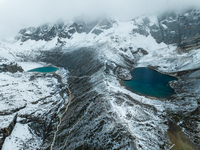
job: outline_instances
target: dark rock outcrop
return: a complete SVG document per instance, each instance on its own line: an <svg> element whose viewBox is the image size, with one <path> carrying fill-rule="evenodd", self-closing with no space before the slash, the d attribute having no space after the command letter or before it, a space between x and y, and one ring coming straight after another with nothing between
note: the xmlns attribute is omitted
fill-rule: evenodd
<svg viewBox="0 0 200 150"><path fill-rule="evenodd" d="M19 34L16 36L16 40L21 40L21 42L24 42L28 40L36 40L34 41L42 40L49 41L56 37L56 36L60 38L66 38L70 39L73 35L75 33L84 33L89 34L87 33L91 32L98 35L105 29L108 29L112 27L112 23L114 22L107 20L109 19L105 19L98 21L99 20L95 21L88 22L82 21L81 19L76 21L75 21L72 23L65 24L64 22L60 21L53 25L51 24L47 24L40 26L36 28L33 27L27 28L20 30Z"/></svg>
<svg viewBox="0 0 200 150"><path fill-rule="evenodd" d="M196 49L200 48L200 11L198 10L189 10L182 13L167 13L158 17L158 25L154 24L155 25L150 26L150 31L151 35L155 38L158 43L163 42L167 44L176 44L185 52L192 49Z"/></svg>
<svg viewBox="0 0 200 150"><path fill-rule="evenodd" d="M200 12L199 10L191 9L193 10L188 10L181 13L174 13L176 12L166 13L161 15L157 17L157 21L153 23L154 22L150 22L150 20L148 17L144 17L138 20L136 19L133 20L133 24L137 26L132 32L133 34L138 33L142 35L147 36L150 34L154 37L157 42L159 43L163 42L167 44L176 44L183 52L187 52L188 50L200 48Z"/></svg>
<svg viewBox="0 0 200 150"><path fill-rule="evenodd" d="M22 72L24 71L20 65L19 67L16 63L12 63L8 65L9 64L6 64L0 65L0 72L7 72L16 73L17 71Z"/></svg>
<svg viewBox="0 0 200 150"><path fill-rule="evenodd" d="M132 30L132 34L138 33L142 35L147 36L152 35L158 43L163 42L167 44L174 44L178 45L181 51L187 52L188 50L200 48L200 11L193 9L180 13L166 13L157 17L157 21L153 25L148 17L143 17L142 20L137 21L137 19L132 20L133 24L138 27ZM46 24L41 26L37 28L32 27L23 29L21 30L16 38L17 40L21 40L22 43L28 40L43 40L47 41L51 40L57 36L59 38L68 38L68 39L72 38L74 33L85 33L87 34L91 32L97 35L101 34L105 30L110 29L113 25L114 21L110 19L105 19L86 22L81 19L78 19L72 23L65 23L61 21L58 22L53 25L51 24Z"/></svg>
<svg viewBox="0 0 200 150"><path fill-rule="evenodd" d="M113 25L114 21L107 19L103 19L91 21L88 22L78 18L77 20L72 23L65 23L61 21L58 22L54 24L45 24L36 28L35 27L31 27L23 29L20 30L18 34L15 38L17 40L21 40L21 42L24 42L28 40L36 40L34 41L42 40L49 41L56 37L56 36L61 39L62 38L66 39L65 38L69 39L73 37L73 34L77 32L77 33L82 34L80 33L85 33L87 34L91 32L97 35L98 35L104 31L102 30L105 30L111 28Z"/></svg>
<svg viewBox="0 0 200 150"><path fill-rule="evenodd" d="M116 71L116 75L117 75L119 79L124 80L131 80L132 78L132 77L129 70L128 70L124 68L117 67L115 70Z"/></svg>
<svg viewBox="0 0 200 150"><path fill-rule="evenodd" d="M3 145L4 141L6 138L7 137L11 134L13 129L15 126L17 118L17 115L15 115L15 118L14 116L13 120L8 127L1 129L0 130L0 150L1 150Z"/></svg>

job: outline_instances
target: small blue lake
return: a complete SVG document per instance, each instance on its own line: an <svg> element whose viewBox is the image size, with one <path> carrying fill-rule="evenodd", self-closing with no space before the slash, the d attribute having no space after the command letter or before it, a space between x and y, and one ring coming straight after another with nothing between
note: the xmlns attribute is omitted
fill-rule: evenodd
<svg viewBox="0 0 200 150"><path fill-rule="evenodd" d="M135 93L147 96L150 96L160 98L170 98L176 92L169 86L168 82L174 80L178 79L174 77L168 75L162 74L154 70L147 68L137 68L130 72L133 77L132 80L128 81L122 81L122 84L129 90Z"/></svg>
<svg viewBox="0 0 200 150"><path fill-rule="evenodd" d="M58 70L56 67L39 67L41 68L37 68L30 70L26 71L28 72L35 72L48 73L54 72Z"/></svg>

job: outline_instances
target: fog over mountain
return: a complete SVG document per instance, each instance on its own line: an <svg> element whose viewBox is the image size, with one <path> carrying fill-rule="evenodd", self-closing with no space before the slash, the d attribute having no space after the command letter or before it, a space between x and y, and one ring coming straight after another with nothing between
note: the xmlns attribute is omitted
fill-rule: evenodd
<svg viewBox="0 0 200 150"><path fill-rule="evenodd" d="M0 150L30 150L34 149L47 150L103 150L172 150L176 149L193 150L200 149L200 12L200 0L70 0L0 0Z"/></svg>
<svg viewBox="0 0 200 150"><path fill-rule="evenodd" d="M59 19L70 20L75 17L84 15L85 16L89 16L92 18L102 15L107 15L116 17L122 20L129 20L137 16L145 14L156 14L164 12L168 10L180 11L186 8L195 7L200 6L200 1L198 0L146 0L111 0L72 0L74 1L66 0L7 0L0 0L0 39L15 35L21 28L32 26L37 26L47 22L54 22Z"/></svg>

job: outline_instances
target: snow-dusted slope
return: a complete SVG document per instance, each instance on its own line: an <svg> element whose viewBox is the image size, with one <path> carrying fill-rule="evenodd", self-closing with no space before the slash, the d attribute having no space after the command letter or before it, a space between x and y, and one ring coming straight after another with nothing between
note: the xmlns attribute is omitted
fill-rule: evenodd
<svg viewBox="0 0 200 150"><path fill-rule="evenodd" d="M31 140L29 144L41 146L44 133L31 135L32 131L31 132L28 130L42 130L40 132L45 132L46 128L53 118L58 109L64 104L65 98L61 97L60 93L63 89L62 88L62 83L57 82L59 80L58 76L52 75L47 75L31 73L21 72L14 73L6 72L2 72L0 74L1 78L0 81L1 90L0 88L1 93L0 100L1 98L0 113L1 117L0 121L1 123L0 128L3 132L5 137L7 132L11 132L8 127L13 121L17 114L17 123L14 128L14 132L10 136L14 138L6 138L6 143L10 141L16 146L15 148L11 147L9 142L8 147L6 145L2 148L6 150L9 149L23 149L26 144L28 144L27 141ZM38 124L42 124L43 128L37 129ZM18 136L22 136L22 132L24 134L22 139L17 139ZM25 135L24 131L25 132L30 132L29 135ZM40 145L37 140L37 139L40 139ZM32 136L36 137L32 140Z"/></svg>
<svg viewBox="0 0 200 150"><path fill-rule="evenodd" d="M49 48L49 43L43 42L42 41L37 43L30 41L21 46L19 42L7 41L2 41L0 49L0 91L0 123L1 121L0 128L1 133L0 135L1 145L5 142L2 149L24 149L26 146L30 149L35 149L41 147L44 138L49 130L49 126L54 118L56 114L63 105L67 100L66 94L63 94L66 89L65 85L61 81L61 76L68 72L59 67L58 75L54 74L46 74L25 72L28 70L35 68L50 65L42 62L37 62L36 57L40 52L41 47L48 46ZM22 68L21 70L16 68L20 66ZM52 43L50 47L55 47Z"/></svg>
<svg viewBox="0 0 200 150"><path fill-rule="evenodd" d="M13 122L13 130L11 135L6 133L0 134L1 139L6 138L2 149L33 149L40 148L45 149L49 148L56 149L146 149L168 149L174 144L167 133L169 126L169 120L177 123L185 129L185 133L190 136L194 146L198 147L199 125L198 115L199 109L199 86L192 86L198 79L198 69L200 64L198 44L194 47L183 38L177 42L176 37L183 36L191 41L195 39L190 36L190 32L181 32L174 30L179 23L182 30L183 24L183 20L176 21L177 17L185 16L177 14L171 16L165 17L145 16L136 18L130 21L124 22L112 19L105 19L91 22L79 21L65 23L61 22L54 24L48 24L35 28L29 28L21 30L13 42L0 42L0 65L5 64L9 66L11 62L16 63L26 71L35 67L42 66L51 65L59 67L57 74L39 74L23 72L10 73L4 71L0 72L1 95L0 118L3 123L1 128L2 133ZM171 100L151 98L137 95L129 91L119 84L119 79L131 79L130 71L136 67L146 67L149 66L167 74L176 73L180 80L170 84L176 89L177 94ZM195 124L192 129L183 123L187 119ZM192 16L199 15L198 11L195 13L189 13L188 20L192 20ZM66 80L61 82L60 76ZM186 87L190 85L191 91ZM24 135L18 133L24 131ZM187 45L185 50L183 44ZM68 101L65 95L68 94ZM176 120L177 116L181 119ZM171 36L170 40L167 36Z"/></svg>

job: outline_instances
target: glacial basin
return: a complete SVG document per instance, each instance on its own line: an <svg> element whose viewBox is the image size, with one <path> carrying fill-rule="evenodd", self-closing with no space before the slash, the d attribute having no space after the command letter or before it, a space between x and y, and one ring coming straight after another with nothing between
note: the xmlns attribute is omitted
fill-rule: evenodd
<svg viewBox="0 0 200 150"><path fill-rule="evenodd" d="M26 71L29 72L35 72L48 73L54 72L58 70L56 67L39 67L41 68L37 68Z"/></svg>
<svg viewBox="0 0 200 150"><path fill-rule="evenodd" d="M132 72L131 70L131 75L133 76L132 80L128 81L122 81L121 83L129 90L135 93L142 95L154 97L159 98L170 98L175 92L169 85L169 81L172 81L177 79L175 77L163 74L151 69L142 67L140 68L135 68Z"/></svg>

